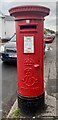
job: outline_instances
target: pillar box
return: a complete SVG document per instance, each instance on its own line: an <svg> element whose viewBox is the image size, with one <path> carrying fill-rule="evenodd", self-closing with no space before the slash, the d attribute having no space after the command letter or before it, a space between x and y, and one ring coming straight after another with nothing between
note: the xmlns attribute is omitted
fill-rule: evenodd
<svg viewBox="0 0 58 120"><path fill-rule="evenodd" d="M18 105L20 108L22 112L22 113L30 115L34 114L43 107L45 102L44 97L44 58L43 60L44 56L44 17L48 15L49 15L50 9L42 6L34 6L28 5L30 6L20 6L9 9L10 15L15 17L16 27L16 35L17 51L17 62L18 78Z"/></svg>

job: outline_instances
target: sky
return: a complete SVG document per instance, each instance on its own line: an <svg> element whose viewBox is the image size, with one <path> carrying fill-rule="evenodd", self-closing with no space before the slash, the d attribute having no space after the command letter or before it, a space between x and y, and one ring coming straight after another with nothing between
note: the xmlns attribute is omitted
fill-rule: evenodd
<svg viewBox="0 0 58 120"><path fill-rule="evenodd" d="M48 0L50 1L44 0L32 0L32 2L29 1L31 0L24 0L24 3L23 0L0 0L1 1L0 4L0 10L2 13L10 15L8 11L9 9L15 6L26 5L37 5L44 6L50 8L50 12L49 16L47 16L45 17L44 26L46 28L56 31L56 7L57 1L55 0ZM42 1L43 1L43 2L42 3Z"/></svg>

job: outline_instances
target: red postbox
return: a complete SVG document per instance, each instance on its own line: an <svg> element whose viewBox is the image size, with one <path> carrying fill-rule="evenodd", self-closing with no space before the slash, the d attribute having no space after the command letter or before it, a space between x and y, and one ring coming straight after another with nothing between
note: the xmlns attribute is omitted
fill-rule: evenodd
<svg viewBox="0 0 58 120"><path fill-rule="evenodd" d="M48 15L49 15L50 9L45 7L39 6L19 6L17 7L11 8L9 11L11 16L13 16L15 17L16 25L16 34L17 50L17 62L18 78L18 105L21 109L22 112L27 114L31 114L36 113L38 109L42 108L44 105L44 68L43 70L44 64L44 60L43 62L44 54L44 40L43 42L44 34L44 17Z"/></svg>

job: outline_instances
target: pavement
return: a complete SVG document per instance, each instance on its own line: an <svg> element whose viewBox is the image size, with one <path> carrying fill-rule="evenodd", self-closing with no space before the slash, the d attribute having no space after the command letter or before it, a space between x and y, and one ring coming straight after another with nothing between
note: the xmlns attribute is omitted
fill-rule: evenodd
<svg viewBox="0 0 58 120"><path fill-rule="evenodd" d="M58 91L56 91L56 83L57 79L55 78L57 78L56 65L56 38L51 45L50 43L50 47L49 51L48 49L46 49L46 51L44 59L44 82L45 96L45 103L47 106L46 110L36 116L34 116L34 118L37 117L37 118L42 117L46 118L44 117L50 117L51 119L52 120L56 120L54 119L58 120L58 115L57 117L58 113L58 105L57 107L58 101ZM18 109L18 103L17 98L11 109L8 115L7 114L7 118L13 118L13 114L16 109L17 107ZM23 116L20 116L21 119ZM47 45L47 47L48 48L49 45ZM46 120L45 118L44 120ZM25 116L24 117L25 119Z"/></svg>
<svg viewBox="0 0 58 120"><path fill-rule="evenodd" d="M37 118L42 117L53 117L53 118L57 116L56 113L56 98L49 95L47 95L46 91L45 94L45 103L47 106L46 110L45 110L41 113L36 116ZM18 103L17 98L9 113L7 117L8 118L13 118L13 114L14 112L18 107ZM21 119L23 116L20 116ZM25 119L25 116L24 117ZM35 117L35 116L34 115L34 117Z"/></svg>

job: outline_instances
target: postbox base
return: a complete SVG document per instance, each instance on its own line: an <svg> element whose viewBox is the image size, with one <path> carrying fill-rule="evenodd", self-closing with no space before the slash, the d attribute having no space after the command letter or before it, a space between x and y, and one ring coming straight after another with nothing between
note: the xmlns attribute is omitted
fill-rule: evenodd
<svg viewBox="0 0 58 120"><path fill-rule="evenodd" d="M44 109L45 104L44 95L43 93L41 96L33 97L32 98L28 97L23 97L19 95L18 96L18 106L20 109L21 113L23 113L25 115L33 116L42 109Z"/></svg>

